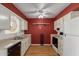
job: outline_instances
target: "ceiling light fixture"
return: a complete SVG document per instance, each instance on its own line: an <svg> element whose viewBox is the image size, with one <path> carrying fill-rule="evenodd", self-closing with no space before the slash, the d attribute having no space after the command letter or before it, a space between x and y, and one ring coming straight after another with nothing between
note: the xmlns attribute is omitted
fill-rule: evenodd
<svg viewBox="0 0 79 59"><path fill-rule="evenodd" d="M39 15L38 18L44 18L44 16L43 15Z"/></svg>

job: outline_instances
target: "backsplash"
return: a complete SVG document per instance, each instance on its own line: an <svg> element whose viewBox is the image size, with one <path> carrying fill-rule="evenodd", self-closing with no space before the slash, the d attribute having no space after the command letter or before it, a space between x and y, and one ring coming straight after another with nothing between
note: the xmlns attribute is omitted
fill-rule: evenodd
<svg viewBox="0 0 79 59"><path fill-rule="evenodd" d="M9 34L5 34L4 31L1 31L0 34L0 40L12 38L18 36L20 36L24 34L23 32L15 33Z"/></svg>

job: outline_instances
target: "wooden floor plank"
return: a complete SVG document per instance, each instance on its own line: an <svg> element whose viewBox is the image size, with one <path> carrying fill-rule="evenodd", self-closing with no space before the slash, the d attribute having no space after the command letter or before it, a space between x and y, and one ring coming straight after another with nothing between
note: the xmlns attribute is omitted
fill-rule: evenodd
<svg viewBox="0 0 79 59"><path fill-rule="evenodd" d="M31 46L27 52L26 52L25 56L57 56L57 54L51 46Z"/></svg>

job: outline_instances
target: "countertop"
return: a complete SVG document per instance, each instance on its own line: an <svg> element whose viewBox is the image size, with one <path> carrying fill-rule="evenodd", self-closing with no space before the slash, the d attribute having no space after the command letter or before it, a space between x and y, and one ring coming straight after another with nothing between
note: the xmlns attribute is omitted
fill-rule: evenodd
<svg viewBox="0 0 79 59"><path fill-rule="evenodd" d="M0 49L6 49L12 46L17 43L22 41L22 40L26 38L26 39L30 37L32 35L30 34L25 34L27 35L20 36L13 38L0 40Z"/></svg>
<svg viewBox="0 0 79 59"><path fill-rule="evenodd" d="M0 40L0 49L6 49L10 47L19 42L21 42L21 40L15 40L7 39L5 40Z"/></svg>

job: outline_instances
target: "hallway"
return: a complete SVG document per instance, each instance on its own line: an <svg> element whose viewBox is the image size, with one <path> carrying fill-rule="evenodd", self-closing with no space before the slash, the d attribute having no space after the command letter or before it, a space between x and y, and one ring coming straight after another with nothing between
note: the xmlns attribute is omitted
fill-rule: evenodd
<svg viewBox="0 0 79 59"><path fill-rule="evenodd" d="M26 53L25 56L57 56L57 54L54 50L54 49L51 48L51 46L31 46Z"/></svg>

